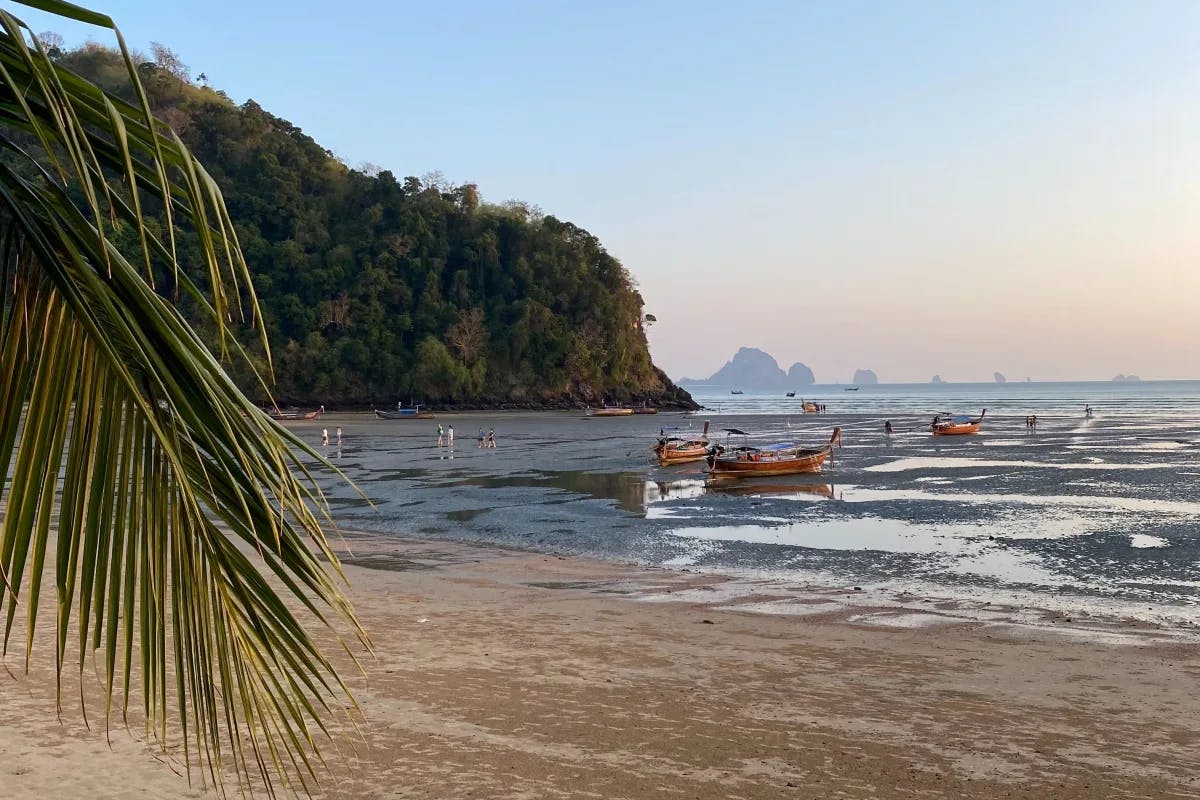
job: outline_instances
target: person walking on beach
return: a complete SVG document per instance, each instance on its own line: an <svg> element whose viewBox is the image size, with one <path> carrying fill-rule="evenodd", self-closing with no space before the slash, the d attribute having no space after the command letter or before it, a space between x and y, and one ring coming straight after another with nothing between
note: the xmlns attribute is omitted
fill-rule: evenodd
<svg viewBox="0 0 1200 800"><path fill-rule="evenodd" d="M487 447L492 448L496 447L494 428L490 428L487 437Z"/></svg>
<svg viewBox="0 0 1200 800"><path fill-rule="evenodd" d="M329 434L327 428L322 428L322 446L328 446L329 442Z"/></svg>
<svg viewBox="0 0 1200 800"><path fill-rule="evenodd" d="M339 425L336 429L336 444L338 448L341 448L343 435L342 430Z"/></svg>
<svg viewBox="0 0 1200 800"><path fill-rule="evenodd" d="M454 430L451 424L447 429L447 445L453 448L454 438Z"/></svg>
<svg viewBox="0 0 1200 800"><path fill-rule="evenodd" d="M483 428L479 426L477 433L477 440L478 448L482 449L484 447L485 439L485 434Z"/></svg>
<svg viewBox="0 0 1200 800"><path fill-rule="evenodd" d="M885 424L885 434L889 436L893 434L893 427L891 421L886 419Z"/></svg>
<svg viewBox="0 0 1200 800"><path fill-rule="evenodd" d="M440 447L444 445L445 438L445 434L443 426L439 423L437 427L437 432L438 436L437 441L437 446Z"/></svg>

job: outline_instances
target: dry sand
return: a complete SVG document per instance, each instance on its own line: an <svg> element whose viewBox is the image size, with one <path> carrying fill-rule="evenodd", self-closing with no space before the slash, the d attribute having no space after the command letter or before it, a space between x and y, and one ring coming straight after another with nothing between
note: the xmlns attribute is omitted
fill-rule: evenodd
<svg viewBox="0 0 1200 800"><path fill-rule="evenodd" d="M1000 617L969 622L940 610L869 613L830 602L826 613L765 614L730 608L722 578L442 543L356 543L351 576L354 598L378 649L356 691L367 713L364 744L327 781L328 797L354 798L1200 798L1200 647L1127 626L1104 636L1062 621L1043 625L1011 624ZM52 679L41 661L30 679L0 675L0 798L164 798L216 796L190 787L175 766L152 755L124 730L85 729L69 699L62 724L54 715ZM19 659L6 661L18 676Z"/></svg>

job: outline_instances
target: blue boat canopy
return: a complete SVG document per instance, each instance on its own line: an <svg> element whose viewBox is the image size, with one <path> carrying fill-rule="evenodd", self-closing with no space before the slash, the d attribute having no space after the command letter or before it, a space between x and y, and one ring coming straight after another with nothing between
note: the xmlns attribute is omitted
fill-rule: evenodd
<svg viewBox="0 0 1200 800"><path fill-rule="evenodd" d="M757 449L764 451L778 452L781 451L796 449L797 445L795 443L782 442L758 447Z"/></svg>

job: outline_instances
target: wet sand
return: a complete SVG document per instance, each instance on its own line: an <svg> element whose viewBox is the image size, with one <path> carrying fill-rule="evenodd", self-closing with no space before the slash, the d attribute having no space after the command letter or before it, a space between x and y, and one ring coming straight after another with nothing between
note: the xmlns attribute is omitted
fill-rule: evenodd
<svg viewBox="0 0 1200 800"><path fill-rule="evenodd" d="M457 427L456 448L435 447L435 421L389 423L346 416L344 447L328 453L375 503L370 507L343 486L328 482L337 517L345 527L395 534L487 543L654 565L687 566L735 574L786 573L820 584L885 586L929 596L1022 603L1160 621L1200 622L1200 588L1193 566L1200 561L1200 419L1126 414L1043 416L1036 432L1026 429L1023 417L990 414L979 437L931 437L927 418L892 416L896 435L885 437L881 419L860 414L723 416L706 414L596 419L565 413L444 415L436 421ZM695 436L710 419L713 439L729 426L813 445L827 440L833 425L843 426L845 445L821 474L718 484L706 481L700 463L661 468L651 464L650 447L660 427L676 425ZM498 448L478 450L473 435L479 427L496 427ZM319 441L319 426L303 422L295 428L312 441Z"/></svg>
<svg viewBox="0 0 1200 800"><path fill-rule="evenodd" d="M920 611L842 604L843 590L808 598L813 613L765 614L740 609L773 597L734 591L719 577L439 542L354 539L348 567L356 603L378 649L354 688L367 714L358 753L336 764L326 796L340 798L679 798L1200 798L1199 650L1148 627L1116 626L1105 636L1061 619L1030 626L999 617L970 621L930 603ZM0 677L0 784L5 798L113 798L206 796L119 730L109 751L102 730L85 731L69 698L62 726L55 721L45 662L35 668L42 685Z"/></svg>

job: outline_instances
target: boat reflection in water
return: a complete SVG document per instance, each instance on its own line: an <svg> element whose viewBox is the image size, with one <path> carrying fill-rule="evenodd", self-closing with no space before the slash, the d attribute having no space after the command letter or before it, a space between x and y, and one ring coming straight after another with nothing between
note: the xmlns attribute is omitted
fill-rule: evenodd
<svg viewBox="0 0 1200 800"><path fill-rule="evenodd" d="M836 498L835 485L808 481L802 478L788 479L775 478L769 481L752 481L734 482L718 480L689 479L668 481L646 481L645 486L645 502L647 506L668 501L692 499L708 495L753 496L767 496L806 501L816 501Z"/></svg>

